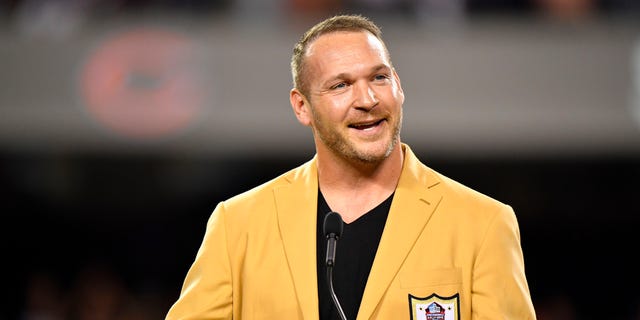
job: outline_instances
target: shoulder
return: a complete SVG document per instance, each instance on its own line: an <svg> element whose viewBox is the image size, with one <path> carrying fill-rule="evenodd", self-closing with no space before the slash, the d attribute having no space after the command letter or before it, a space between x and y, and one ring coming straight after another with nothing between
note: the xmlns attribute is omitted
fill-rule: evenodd
<svg viewBox="0 0 640 320"><path fill-rule="evenodd" d="M478 190L474 189L459 181L453 179L443 174L437 172L431 169L440 179L442 185L441 187L446 195L454 200L463 204L467 203L476 207L502 207L507 205L500 201Z"/></svg>
<svg viewBox="0 0 640 320"><path fill-rule="evenodd" d="M498 216L505 216L513 215L513 211L510 206L495 198L468 186L463 182L451 178L422 163L413 153L407 153L407 165L403 174L410 176L404 178L410 181L415 181L413 185L425 189L427 193L438 196L441 200L439 205L452 215L462 215L465 220L473 220L477 219L490 220Z"/></svg>
<svg viewBox="0 0 640 320"><path fill-rule="evenodd" d="M310 176L315 175L315 158L272 179L250 189L225 200L220 203L218 207L222 206L226 212L236 214L250 214L258 211L262 212L274 208L275 204L274 196L277 189L295 184L303 184L310 179Z"/></svg>
<svg viewBox="0 0 640 320"><path fill-rule="evenodd" d="M505 203L425 166L424 170L429 171L432 176L437 178L438 184L432 187L433 192L438 193L439 202L432 218L434 222L437 221L443 225L453 224L467 239L475 239L472 243L482 243L487 236L496 237L501 237L505 235L517 235L519 229L516 215L512 207Z"/></svg>

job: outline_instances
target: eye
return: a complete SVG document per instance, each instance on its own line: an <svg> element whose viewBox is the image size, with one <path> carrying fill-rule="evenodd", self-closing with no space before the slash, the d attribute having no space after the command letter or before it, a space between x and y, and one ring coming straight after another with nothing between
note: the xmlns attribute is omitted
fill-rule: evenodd
<svg viewBox="0 0 640 320"><path fill-rule="evenodd" d="M383 81L391 78L390 77L388 74L378 74L374 76L374 79L377 81Z"/></svg>
<svg viewBox="0 0 640 320"><path fill-rule="evenodd" d="M343 82L342 82L339 83L334 85L329 88L332 90L345 88L347 85L347 83Z"/></svg>

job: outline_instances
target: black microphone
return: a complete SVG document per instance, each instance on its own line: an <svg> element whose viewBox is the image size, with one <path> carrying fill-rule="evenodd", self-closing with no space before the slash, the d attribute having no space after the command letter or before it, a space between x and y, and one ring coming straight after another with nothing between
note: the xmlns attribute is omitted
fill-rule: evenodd
<svg viewBox="0 0 640 320"><path fill-rule="evenodd" d="M323 230L328 242L327 243L326 261L327 271L327 280L331 297L341 319L346 320L346 317L335 293L332 278L332 271L335 264L335 260L337 240L341 237L343 230L343 221L339 213L333 212L328 212L324 219Z"/></svg>

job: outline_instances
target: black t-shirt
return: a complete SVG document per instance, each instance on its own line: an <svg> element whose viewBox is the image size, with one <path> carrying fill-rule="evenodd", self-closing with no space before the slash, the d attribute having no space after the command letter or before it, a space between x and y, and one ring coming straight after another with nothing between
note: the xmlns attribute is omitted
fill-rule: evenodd
<svg viewBox="0 0 640 320"><path fill-rule="evenodd" d="M351 320L356 319L357 314L368 277L386 221L393 197L393 194L376 207L358 219L348 224L344 224L343 232L336 246L335 264L333 268L333 285L340 304L347 318ZM340 320L339 315L332 301L327 280L326 253L327 240L323 231L324 216L332 211L319 190L318 195L317 222L317 271L320 320Z"/></svg>

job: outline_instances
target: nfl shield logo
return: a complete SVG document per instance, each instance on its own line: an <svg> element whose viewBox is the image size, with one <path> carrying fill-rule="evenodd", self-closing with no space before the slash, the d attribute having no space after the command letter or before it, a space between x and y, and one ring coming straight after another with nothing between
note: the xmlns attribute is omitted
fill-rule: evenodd
<svg viewBox="0 0 640 320"><path fill-rule="evenodd" d="M442 297L434 293L434 294L424 298L416 297L410 294L409 295L409 300L411 320L460 320L459 309L459 293L449 297Z"/></svg>

